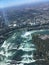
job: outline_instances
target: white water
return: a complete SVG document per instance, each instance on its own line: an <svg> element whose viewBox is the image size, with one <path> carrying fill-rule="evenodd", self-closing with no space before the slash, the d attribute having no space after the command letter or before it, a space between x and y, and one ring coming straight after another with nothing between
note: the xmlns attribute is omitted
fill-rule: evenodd
<svg viewBox="0 0 49 65"><path fill-rule="evenodd" d="M16 31L9 39L5 40L2 46L5 50L6 51L5 55L2 51L0 54L2 54L6 56L5 60L6 58L5 62L7 60L11 60L7 58L9 57L7 56L12 56L12 55L16 53L14 52L13 54L11 53L12 52L8 53L8 50L13 48L13 49L21 50L25 52L28 52L26 53L22 56L22 60L17 62L22 62L18 65L24 65L24 63L28 63L26 64L37 61L33 59L33 51L36 50L35 45L32 43L28 41L32 40L32 38L31 34L33 34L37 32L42 32L46 30L34 30L36 31L31 31L25 32L22 34L21 35L21 36L24 40L24 42L20 44L19 48L17 49L17 44L16 47L14 47L12 46L16 43L11 43L11 41L14 41L17 35ZM32 53L30 55L27 53L31 51ZM1 65L3 65L2 62ZM18 33L19 33L19 32L18 31ZM5 63L5 65L6 65L6 64Z"/></svg>

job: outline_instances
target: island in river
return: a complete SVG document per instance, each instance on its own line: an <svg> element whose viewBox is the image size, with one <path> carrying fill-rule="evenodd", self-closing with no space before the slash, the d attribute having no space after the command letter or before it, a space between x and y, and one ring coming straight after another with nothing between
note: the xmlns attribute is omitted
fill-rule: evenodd
<svg viewBox="0 0 49 65"><path fill-rule="evenodd" d="M39 61L42 62L40 61L49 63L49 34L45 34L41 33L43 34L37 33L39 34L34 34L32 37L33 42L35 45L37 50L36 51L34 54L34 59L38 60L36 61L39 62Z"/></svg>

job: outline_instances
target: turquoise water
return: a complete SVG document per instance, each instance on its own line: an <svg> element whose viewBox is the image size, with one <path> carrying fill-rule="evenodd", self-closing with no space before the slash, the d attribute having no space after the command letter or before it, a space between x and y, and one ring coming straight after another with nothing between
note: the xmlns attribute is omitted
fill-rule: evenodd
<svg viewBox="0 0 49 65"><path fill-rule="evenodd" d="M5 40L2 46L5 50L5 54L4 54L6 57L4 59L5 62L11 62L11 60L15 60L18 64L19 62L19 65L23 65L27 64L34 63L37 61L32 58L34 57L33 54L35 50L36 52L36 48L32 40L32 35L35 34L49 34L49 30L34 30L30 31L24 30L20 30L16 31L16 30L12 33L12 37L11 35L7 40Z"/></svg>

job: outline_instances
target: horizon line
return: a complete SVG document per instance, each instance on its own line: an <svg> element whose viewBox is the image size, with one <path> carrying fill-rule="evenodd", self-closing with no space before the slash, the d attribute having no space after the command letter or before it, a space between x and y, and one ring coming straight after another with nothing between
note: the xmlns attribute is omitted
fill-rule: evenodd
<svg viewBox="0 0 49 65"><path fill-rule="evenodd" d="M42 3L40 4L45 3L49 3L49 1L42 1L40 2L36 2L28 3L17 5L13 5L4 7L0 7L0 9L8 8L12 7L16 6L14 7L19 7L25 5L33 4L33 5L38 4Z"/></svg>

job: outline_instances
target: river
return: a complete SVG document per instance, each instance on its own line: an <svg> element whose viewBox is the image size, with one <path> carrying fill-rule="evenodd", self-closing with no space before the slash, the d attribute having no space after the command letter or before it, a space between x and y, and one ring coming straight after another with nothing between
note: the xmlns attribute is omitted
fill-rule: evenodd
<svg viewBox="0 0 49 65"><path fill-rule="evenodd" d="M36 60L34 60L33 56L34 57L33 54L36 51L36 48L32 40L32 36L33 34L38 34L39 32L40 34L49 34L49 30L31 30L31 31L27 31L27 30L15 30L10 37L7 40L4 41L3 45L2 45L2 48L4 48L5 49L4 52L2 53L6 57L4 59L2 62L4 61L5 62L5 65L8 65L9 64L10 65L10 63L12 63L13 60L13 65L14 63L17 63L18 65L35 65L35 64L33 64L34 63L36 62ZM1 65L4 65L1 63ZM32 63L32 64L31 63Z"/></svg>

